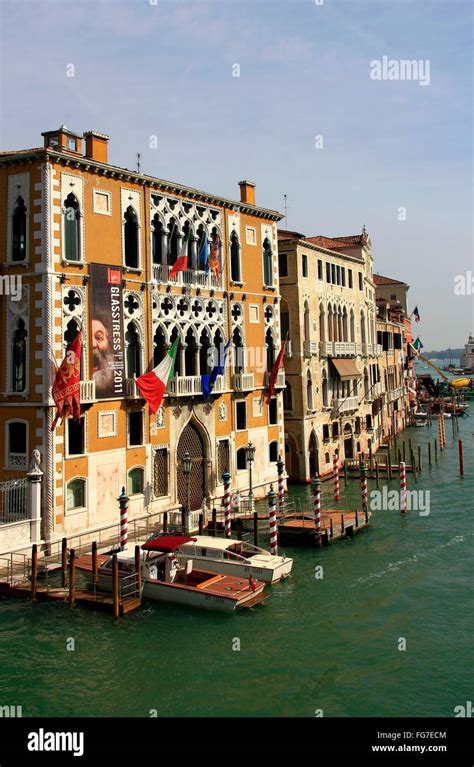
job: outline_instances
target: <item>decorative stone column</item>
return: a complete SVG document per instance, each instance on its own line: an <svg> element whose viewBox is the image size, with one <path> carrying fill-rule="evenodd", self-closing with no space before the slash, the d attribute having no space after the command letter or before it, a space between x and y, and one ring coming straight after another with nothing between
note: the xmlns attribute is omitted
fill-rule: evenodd
<svg viewBox="0 0 474 767"><path fill-rule="evenodd" d="M38 450L34 450L29 470L26 475L28 482L28 509L30 521L31 542L38 542L41 538L41 509L42 481L43 473L40 468L40 463L41 457Z"/></svg>

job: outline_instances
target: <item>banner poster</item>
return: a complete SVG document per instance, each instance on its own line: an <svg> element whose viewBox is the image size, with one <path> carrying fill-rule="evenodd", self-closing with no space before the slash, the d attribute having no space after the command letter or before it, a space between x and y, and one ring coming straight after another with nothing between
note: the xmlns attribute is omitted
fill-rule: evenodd
<svg viewBox="0 0 474 767"><path fill-rule="evenodd" d="M112 267L101 264L90 264L90 307L91 339L93 363L93 376L96 386L96 395L97 399L120 397L124 395L125 390L124 343L123 323L122 272L121 267Z"/></svg>

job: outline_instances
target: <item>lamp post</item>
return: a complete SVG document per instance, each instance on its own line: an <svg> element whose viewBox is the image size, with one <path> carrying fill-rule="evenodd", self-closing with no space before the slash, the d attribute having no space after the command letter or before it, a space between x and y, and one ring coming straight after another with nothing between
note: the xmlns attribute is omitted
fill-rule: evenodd
<svg viewBox="0 0 474 767"><path fill-rule="evenodd" d="M246 450L246 457L247 463L249 467L249 493L248 495L250 503L250 510L253 511L254 505L253 493L252 474L252 465L255 458L255 447L253 446L250 440Z"/></svg>
<svg viewBox="0 0 474 767"><path fill-rule="evenodd" d="M182 464L183 472L185 478L186 484L186 506L184 518L183 522L183 526L185 534L189 533L190 502L190 477L192 469L192 460L188 451L186 451L182 460Z"/></svg>

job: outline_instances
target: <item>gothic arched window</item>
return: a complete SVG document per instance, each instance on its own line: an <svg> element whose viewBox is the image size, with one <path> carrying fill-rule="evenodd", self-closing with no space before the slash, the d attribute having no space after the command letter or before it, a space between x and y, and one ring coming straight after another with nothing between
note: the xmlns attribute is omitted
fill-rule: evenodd
<svg viewBox="0 0 474 767"><path fill-rule="evenodd" d="M26 388L26 367L27 333L25 323L20 317L17 322L12 341L12 391L17 392L23 392Z"/></svg>
<svg viewBox="0 0 474 767"><path fill-rule="evenodd" d="M237 234L234 230L230 237L230 253L231 275L231 280L235 282L241 282L240 248L239 239Z"/></svg>
<svg viewBox="0 0 474 767"><path fill-rule="evenodd" d="M139 336L135 323L130 322L127 327L125 335L126 349L126 361L127 377L130 378L141 376L141 352Z"/></svg>
<svg viewBox="0 0 474 767"><path fill-rule="evenodd" d="M273 286L272 252L271 244L268 238L265 238L263 245L263 266L264 286Z"/></svg>
<svg viewBox="0 0 474 767"><path fill-rule="evenodd" d="M132 206L128 206L124 216L124 251L125 265L130 268L137 269L139 265L139 255L138 222L137 214L136 213Z"/></svg>
<svg viewBox="0 0 474 767"><path fill-rule="evenodd" d="M17 262L26 260L26 217L27 209L25 204L23 198L19 195L14 209L12 219L12 239L11 260Z"/></svg>
<svg viewBox="0 0 474 767"><path fill-rule="evenodd" d="M64 221L64 258L68 261L81 261L81 255L80 216L81 218L79 203L72 191L67 197L64 202L63 223Z"/></svg>

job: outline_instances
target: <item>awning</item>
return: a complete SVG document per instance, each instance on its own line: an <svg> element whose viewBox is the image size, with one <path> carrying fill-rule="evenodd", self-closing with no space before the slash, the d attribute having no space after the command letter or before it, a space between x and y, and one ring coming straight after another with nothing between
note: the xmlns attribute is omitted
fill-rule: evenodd
<svg viewBox="0 0 474 767"><path fill-rule="evenodd" d="M356 378L361 378L362 375L357 368L355 363L353 359L341 358L331 358L331 361L336 370L337 374L342 381L350 380Z"/></svg>
<svg viewBox="0 0 474 767"><path fill-rule="evenodd" d="M196 541L197 539L185 536L161 536L150 539L141 546L142 550L168 552L173 552L181 546L187 543Z"/></svg>

